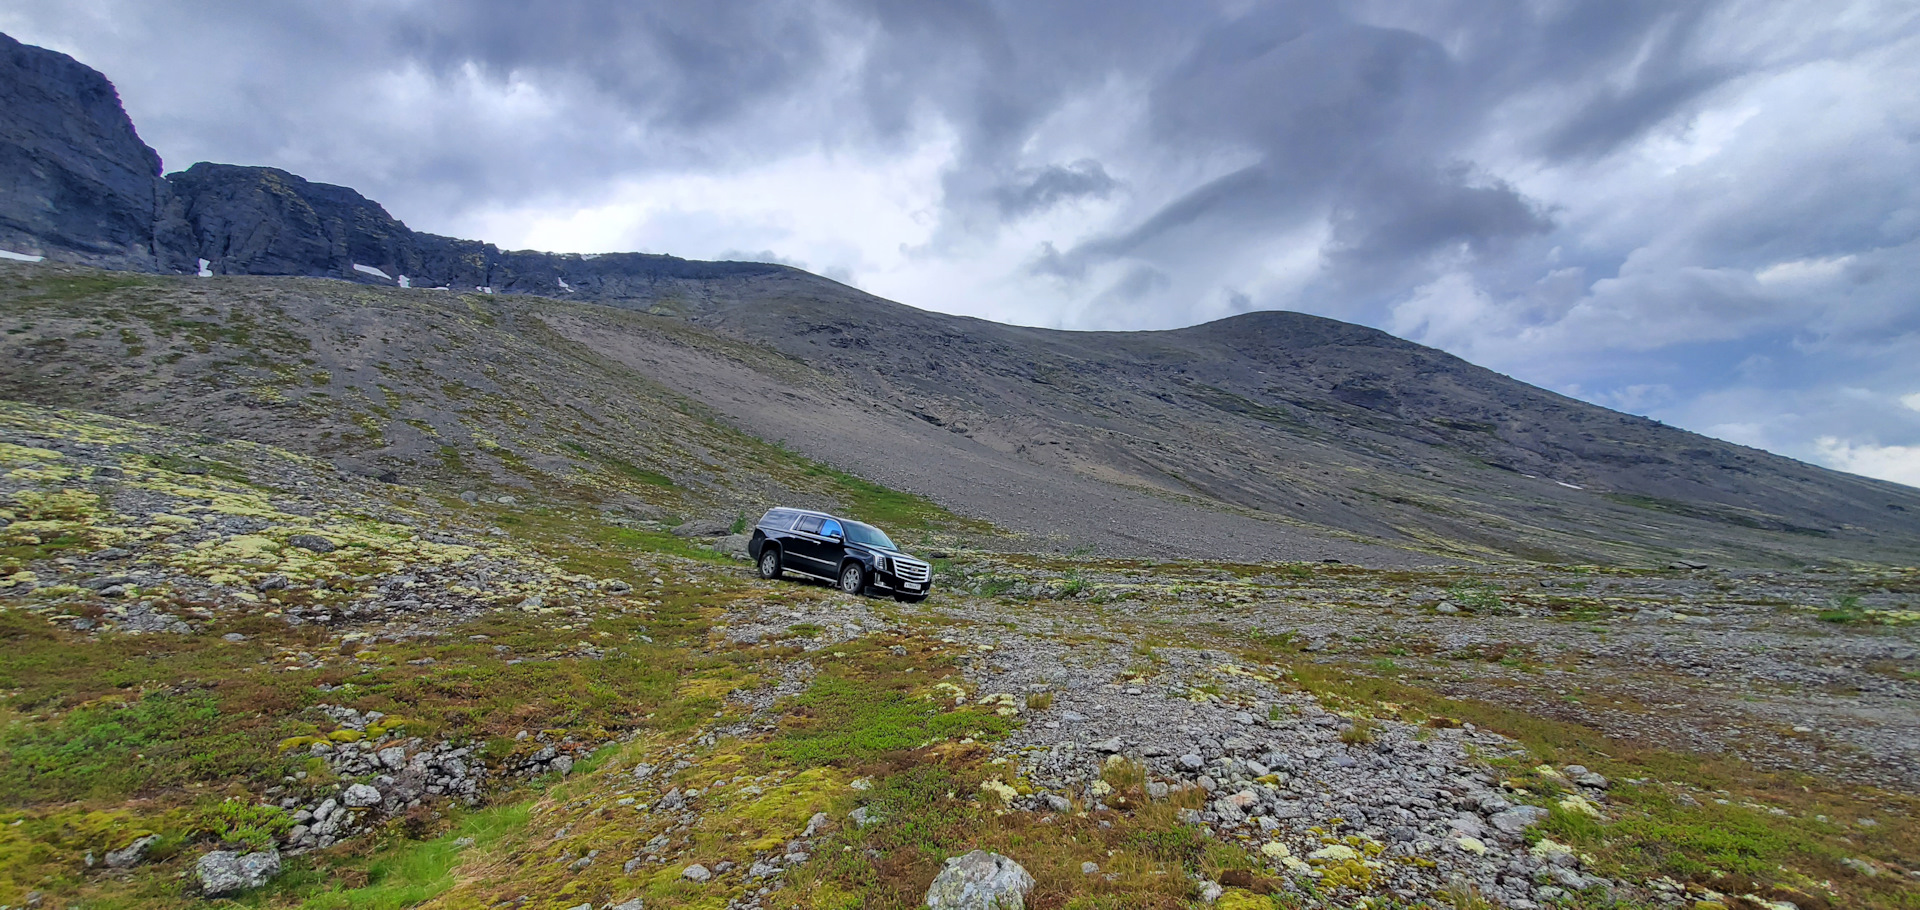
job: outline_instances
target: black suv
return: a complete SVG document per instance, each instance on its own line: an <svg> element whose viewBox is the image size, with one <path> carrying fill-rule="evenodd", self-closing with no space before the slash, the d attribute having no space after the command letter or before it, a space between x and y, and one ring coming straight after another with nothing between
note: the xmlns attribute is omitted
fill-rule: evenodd
<svg viewBox="0 0 1920 910"><path fill-rule="evenodd" d="M926 599L931 587L931 565L900 552L884 532L866 523L838 518L827 513L787 508L774 508L758 521L748 546L749 555L756 561L761 578L776 579L788 570L835 581L841 590L850 594L890 592L897 600L914 604Z"/></svg>

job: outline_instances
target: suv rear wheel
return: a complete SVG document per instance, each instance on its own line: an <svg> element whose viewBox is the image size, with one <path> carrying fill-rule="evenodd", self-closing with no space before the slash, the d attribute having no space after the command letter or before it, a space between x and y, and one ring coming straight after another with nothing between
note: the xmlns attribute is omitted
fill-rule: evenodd
<svg viewBox="0 0 1920 910"><path fill-rule="evenodd" d="M758 562L758 571L761 578L770 580L780 578L782 574L782 557L777 547L767 546L762 549Z"/></svg>
<svg viewBox="0 0 1920 910"><path fill-rule="evenodd" d="M849 562L842 568L839 578L839 588L845 593L852 595L859 595L865 592L868 582L864 568L856 562Z"/></svg>

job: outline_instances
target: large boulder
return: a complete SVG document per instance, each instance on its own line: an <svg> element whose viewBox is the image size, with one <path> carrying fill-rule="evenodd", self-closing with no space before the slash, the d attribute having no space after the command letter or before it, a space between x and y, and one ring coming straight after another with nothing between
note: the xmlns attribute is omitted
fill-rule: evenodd
<svg viewBox="0 0 1920 910"><path fill-rule="evenodd" d="M925 906L934 910L1024 910L1026 896L1036 883L1033 877L1014 860L996 853L975 850L962 856L948 859L944 868L935 879L926 895Z"/></svg>
<svg viewBox="0 0 1920 910"><path fill-rule="evenodd" d="M126 846L116 850L108 851L105 856L106 865L113 869L126 869L137 865L144 861L149 851L161 841L158 835L149 834L136 839Z"/></svg>
<svg viewBox="0 0 1920 910"><path fill-rule="evenodd" d="M1498 812L1490 816L1488 820L1491 825L1504 834L1515 837L1523 835L1526 830L1545 821L1550 814L1547 810L1536 806L1520 805Z"/></svg>
<svg viewBox="0 0 1920 910"><path fill-rule="evenodd" d="M212 897L234 894L263 886L281 872L281 859L276 849L261 852L242 854L231 851L213 851L201 857L196 866L196 876L203 894Z"/></svg>
<svg viewBox="0 0 1920 910"><path fill-rule="evenodd" d="M367 784L357 783L347 787L342 796L342 801L349 807L365 808L378 806L382 801L382 795L378 789Z"/></svg>

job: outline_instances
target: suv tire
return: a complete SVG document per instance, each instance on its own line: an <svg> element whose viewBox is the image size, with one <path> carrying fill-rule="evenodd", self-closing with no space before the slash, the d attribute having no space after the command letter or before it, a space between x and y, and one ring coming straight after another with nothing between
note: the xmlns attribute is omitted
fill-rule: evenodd
<svg viewBox="0 0 1920 910"><path fill-rule="evenodd" d="M844 593L857 596L865 593L869 583L865 570L859 563L850 561L842 566L839 578L838 587Z"/></svg>
<svg viewBox="0 0 1920 910"><path fill-rule="evenodd" d="M764 546L757 563L759 576L764 579L771 580L780 578L783 573L783 562L781 554L778 548L773 546Z"/></svg>

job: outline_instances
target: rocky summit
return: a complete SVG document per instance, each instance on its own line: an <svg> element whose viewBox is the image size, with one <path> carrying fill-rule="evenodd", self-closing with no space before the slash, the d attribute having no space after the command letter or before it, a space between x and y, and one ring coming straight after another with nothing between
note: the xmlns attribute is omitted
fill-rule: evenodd
<svg viewBox="0 0 1920 910"><path fill-rule="evenodd" d="M1374 330L1296 314L1262 313L1171 332L1073 334L919 312L781 265L523 253L412 232L370 199L273 169L202 163L164 178L101 74L59 54L6 41L0 75L0 247L21 255L0 263L0 907L851 908L1913 908L1920 895L1920 491L1815 468L1560 397ZM795 577L764 579L744 556L756 518L775 505L812 507L872 522L933 567L933 595L907 603Z"/></svg>

